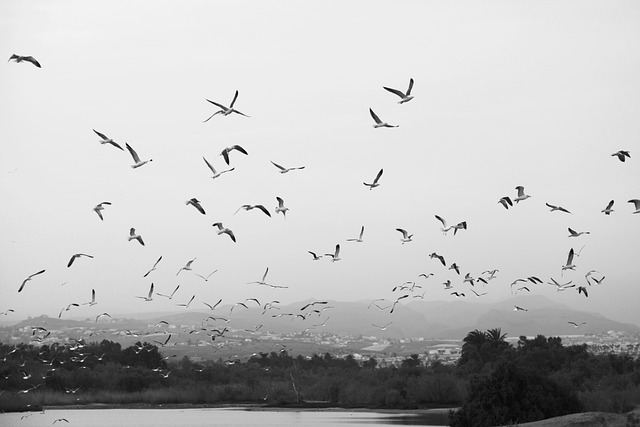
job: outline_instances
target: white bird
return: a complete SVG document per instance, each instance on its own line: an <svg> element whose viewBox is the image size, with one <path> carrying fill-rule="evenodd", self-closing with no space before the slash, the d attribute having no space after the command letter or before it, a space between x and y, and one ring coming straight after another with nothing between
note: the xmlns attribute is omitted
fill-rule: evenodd
<svg viewBox="0 0 640 427"><path fill-rule="evenodd" d="M380 120L380 119L374 111L371 108L369 109L371 117L374 119L375 123L373 126L374 128L389 127L397 127L400 125L391 125L387 123Z"/></svg>
<svg viewBox="0 0 640 427"><path fill-rule="evenodd" d="M82 304L85 305L89 305L90 307L97 304L96 299L96 294L95 289L92 289L91 296L91 301L87 303Z"/></svg>
<svg viewBox="0 0 640 427"><path fill-rule="evenodd" d="M269 269L269 267L267 267L260 281L249 282L246 284L257 284L269 286L269 284L265 282Z"/></svg>
<svg viewBox="0 0 640 427"><path fill-rule="evenodd" d="M32 274L25 279L24 280L18 290L18 292L21 292L27 282L31 280L34 277L45 272L44 268L43 270L40 271L36 273Z"/></svg>
<svg viewBox="0 0 640 427"><path fill-rule="evenodd" d="M193 300L194 300L195 296L194 294L189 301L189 302L185 304L181 303L182 304L175 304L178 306L182 306L186 308L188 308Z"/></svg>
<svg viewBox="0 0 640 427"><path fill-rule="evenodd" d="M99 217L102 221L103 220L103 216L101 211L104 210L104 206L102 205L111 205L111 203L109 202L102 202L94 207L93 209Z"/></svg>
<svg viewBox="0 0 640 427"><path fill-rule="evenodd" d="M143 247L145 244L141 236L137 234L136 235L135 228L131 228L130 230L130 234L128 237L128 241L134 240L134 239L138 241Z"/></svg>
<svg viewBox="0 0 640 427"><path fill-rule="evenodd" d="M314 261L320 260L323 256L321 255L318 256L317 254L311 251L307 251L312 255Z"/></svg>
<svg viewBox="0 0 640 427"><path fill-rule="evenodd" d="M189 260L186 265L179 270L176 275L177 277L182 270L188 271L192 271L191 264L198 258L194 258L194 259Z"/></svg>
<svg viewBox="0 0 640 427"><path fill-rule="evenodd" d="M232 145L234 146L227 147L223 149L220 155L222 155L227 165L230 165L229 154L231 152L235 150L240 152L246 155L248 155L248 153L244 148L239 145Z"/></svg>
<svg viewBox="0 0 640 427"><path fill-rule="evenodd" d="M152 301L153 292L154 288L154 284L152 283L150 286L150 288L147 296L146 297L142 296L136 296L136 298L144 299L146 301Z"/></svg>
<svg viewBox="0 0 640 427"><path fill-rule="evenodd" d="M213 174L212 179L215 179L222 175L224 173L233 171L236 168L232 168L218 172L216 170L207 160L203 155L203 160L204 160L206 164Z"/></svg>
<svg viewBox="0 0 640 427"><path fill-rule="evenodd" d="M615 211L612 208L614 204L614 200L611 200L606 207L602 210L600 211L606 215L610 215L610 214Z"/></svg>
<svg viewBox="0 0 640 427"><path fill-rule="evenodd" d="M126 147L130 153L135 163L131 167L135 169L136 168L140 167L152 161L154 159L150 159L142 161L141 161L136 151L127 143L125 143Z"/></svg>
<svg viewBox="0 0 640 427"><path fill-rule="evenodd" d="M409 235L407 231L401 228L396 228L396 232L397 231L401 233L403 237L401 239L402 244L407 243L412 241L413 234Z"/></svg>
<svg viewBox="0 0 640 427"><path fill-rule="evenodd" d="M286 168L280 165L275 163L276 162L271 161L272 164L278 168L281 174L287 173L287 172L295 170L300 170L305 168L305 166L298 167Z"/></svg>
<svg viewBox="0 0 640 427"><path fill-rule="evenodd" d="M545 203L547 207L549 207L551 212L556 211L558 211L568 213L572 213L568 210L560 206L550 205L552 204L546 203Z"/></svg>
<svg viewBox="0 0 640 427"><path fill-rule="evenodd" d="M399 90L387 87L382 87L386 90L400 97L402 99L397 103L402 104L411 100L414 98L411 94L414 82L413 78L411 78L409 84L407 91L404 93Z"/></svg>
<svg viewBox="0 0 640 427"><path fill-rule="evenodd" d="M95 133L101 138L100 143L101 144L110 144L119 149L123 151L124 151L122 147L113 140L114 139L109 138L102 133L99 132L94 129L93 128L94 133Z"/></svg>
<svg viewBox="0 0 640 427"><path fill-rule="evenodd" d="M588 231L584 231L578 232L569 227L568 230L570 234L568 237L578 237L583 234L590 234L590 232Z"/></svg>
<svg viewBox="0 0 640 427"><path fill-rule="evenodd" d="M233 113L236 113L246 117L250 117L245 114L235 109L234 105L237 99L239 93L237 89L234 96L234 97L229 107L223 105L213 101L206 99L209 102L220 108L222 110L217 111L204 121L205 123L209 120L214 116L218 114L222 114L223 116L227 116Z"/></svg>
<svg viewBox="0 0 640 427"><path fill-rule="evenodd" d="M335 251L333 254L329 253L328 253L324 255L332 257L332 262L335 262L341 260L340 256L339 258L340 252L340 245L338 244L336 244Z"/></svg>
<svg viewBox="0 0 640 427"><path fill-rule="evenodd" d="M191 205L195 207L201 214L205 215L205 211L201 205L201 202L195 198L191 198L185 202L185 205Z"/></svg>
<svg viewBox="0 0 640 427"><path fill-rule="evenodd" d="M160 256L156 262L155 262L153 266L148 272L143 275L143 277L147 277L151 272L155 270L157 266L162 259L162 256Z"/></svg>
<svg viewBox="0 0 640 427"><path fill-rule="evenodd" d="M282 198L278 197L276 197L277 201L278 201L278 205L275 209L276 214L278 213L282 213L284 218L286 219L286 212L290 209L284 206L284 201Z"/></svg>
<svg viewBox="0 0 640 427"><path fill-rule="evenodd" d="M632 199L627 202L629 203L633 203L635 208L634 214L640 213L640 199Z"/></svg>
<svg viewBox="0 0 640 427"><path fill-rule="evenodd" d="M30 56L24 56L13 54L12 55L7 62L14 60L16 63L25 62L25 61L31 63L35 66L39 68L41 68L40 64L34 57Z"/></svg>
<svg viewBox="0 0 640 427"><path fill-rule="evenodd" d="M181 287L180 286L179 284L173 291L170 295L167 295L159 293L156 292L156 295L165 297L169 299L172 299L177 290Z"/></svg>
<svg viewBox="0 0 640 427"><path fill-rule="evenodd" d="M217 234L219 235L222 234L226 234L230 237L233 242L236 242L236 238L232 230L229 229L223 226L221 222L218 222L211 225L218 228Z"/></svg>
<svg viewBox="0 0 640 427"><path fill-rule="evenodd" d="M621 162L625 162L626 158L630 158L630 152L626 150L620 150L615 153L611 154L611 156L617 157Z"/></svg>
<svg viewBox="0 0 640 427"><path fill-rule="evenodd" d="M526 200L526 199L532 197L529 195L525 194L523 186L517 186L516 189L518 191L518 195L517 196L513 201L517 203L520 201Z"/></svg>
<svg viewBox="0 0 640 427"><path fill-rule="evenodd" d="M347 239L347 241L358 242L363 242L363 240L364 226L362 226L360 231L359 236L360 237L356 238Z"/></svg>
<svg viewBox="0 0 640 427"><path fill-rule="evenodd" d="M238 211L243 210L247 211L252 210L257 208L258 209L268 216L271 217L270 213L262 204L254 205L245 204L238 208L234 214L235 215Z"/></svg>
<svg viewBox="0 0 640 427"><path fill-rule="evenodd" d="M401 296L395 300L390 311L390 313L394 313L393 312L395 308L395 307L400 300L407 298L411 295L408 294L406 294Z"/></svg>
<svg viewBox="0 0 640 427"><path fill-rule="evenodd" d="M79 253L72 255L67 265L67 267L70 267L76 259L83 256L86 257L90 258L94 258L93 256L85 254Z"/></svg>
<svg viewBox="0 0 640 427"><path fill-rule="evenodd" d="M368 187L369 187L370 190L379 186L380 185L378 182L383 173L383 169L380 169L372 183L368 184L370 183L363 182L364 185Z"/></svg>

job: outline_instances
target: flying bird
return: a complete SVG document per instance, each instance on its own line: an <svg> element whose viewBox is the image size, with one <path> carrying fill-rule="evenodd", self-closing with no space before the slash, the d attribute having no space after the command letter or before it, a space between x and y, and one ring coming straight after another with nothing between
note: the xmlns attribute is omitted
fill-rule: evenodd
<svg viewBox="0 0 640 427"><path fill-rule="evenodd" d="M130 153L135 163L131 167L135 169L140 167L152 161L154 159L150 159L142 161L141 161L136 151L127 143L125 143L126 147Z"/></svg>
<svg viewBox="0 0 640 427"><path fill-rule="evenodd" d="M143 247L145 244L141 236L137 234L136 235L135 228L131 228L130 230L130 234L128 237L128 241L134 240L134 239L138 241Z"/></svg>
<svg viewBox="0 0 640 427"><path fill-rule="evenodd" d="M464 293L460 293L453 291L455 292L451 292L451 295L453 295L457 297L457 298L464 297L465 297L465 294Z"/></svg>
<svg viewBox="0 0 640 427"><path fill-rule="evenodd" d="M513 201L517 203L531 197L530 195L525 194L523 186L517 186L516 189L518 192L517 196Z"/></svg>
<svg viewBox="0 0 640 427"><path fill-rule="evenodd" d="M201 275L197 273L193 273L197 276L201 278L206 282L208 281L210 277L218 271L217 269L215 270L206 276L206 277Z"/></svg>
<svg viewBox="0 0 640 427"><path fill-rule="evenodd" d="M439 215L435 215L435 218L441 222L442 224L442 226L441 231L446 235L448 231L452 229L452 227L448 226L446 220L440 216Z"/></svg>
<svg viewBox="0 0 640 427"><path fill-rule="evenodd" d="M8 61L14 60L17 63L24 62L28 62L39 68L41 68L40 64L34 57L30 56L24 56L13 54L12 54Z"/></svg>
<svg viewBox="0 0 640 427"><path fill-rule="evenodd" d="M391 325L393 323L392 321L382 326L381 326L374 324L370 324L373 326L383 331L385 331L389 325Z"/></svg>
<svg viewBox="0 0 640 427"><path fill-rule="evenodd" d="M370 183L363 182L364 185L368 187L369 187L370 190L379 186L380 185L378 182L383 173L383 169L380 169L372 183L368 184Z"/></svg>
<svg viewBox="0 0 640 427"><path fill-rule="evenodd" d="M635 214L640 213L640 199L632 199L627 202L629 203L633 203L634 205L635 210L633 213Z"/></svg>
<svg viewBox="0 0 640 427"><path fill-rule="evenodd" d="M246 117L250 117L245 114L234 108L234 105L237 99L239 93L237 89L234 96L234 97L229 107L223 105L213 101L206 99L207 101L221 109L217 111L204 121L205 123L209 120L214 116L218 114L222 114L223 116L227 116L233 113L236 113Z"/></svg>
<svg viewBox="0 0 640 427"><path fill-rule="evenodd" d="M411 100L414 98L411 94L411 91L413 87L414 81L411 77L407 91L404 94L402 91L395 89L387 87L382 87L386 90L400 97L401 98L399 102L397 103L402 104Z"/></svg>
<svg viewBox="0 0 640 427"><path fill-rule="evenodd" d="M239 145L235 145L228 147L224 148L220 154L221 155L222 155L227 165L230 165L229 154L231 152L235 150L240 152L246 155L248 155L248 153L244 148Z"/></svg>
<svg viewBox="0 0 640 427"><path fill-rule="evenodd" d="M94 129L93 128L94 133L96 133L101 139L99 142L104 145L105 144L110 144L119 149L123 151L124 151L122 147L112 139L99 132Z"/></svg>
<svg viewBox="0 0 640 427"><path fill-rule="evenodd" d="M372 126L375 128L388 127L397 127L400 125L391 125L387 123L380 120L380 119L374 111L370 108L369 111L371 116L375 122L376 123Z"/></svg>
<svg viewBox="0 0 640 427"><path fill-rule="evenodd" d="M234 214L235 215L238 211L243 210L247 211L252 210L257 208L258 209L268 216L271 217L271 215L269 211L264 207L265 206L260 204L256 205L252 205L246 204L238 208Z"/></svg>
<svg viewBox="0 0 640 427"><path fill-rule="evenodd" d="M44 268L43 270L40 271L36 273L32 274L25 279L24 280L18 290L18 292L21 292L23 289L26 283L32 279L34 277L45 272Z"/></svg>
<svg viewBox="0 0 640 427"><path fill-rule="evenodd" d="M95 322L97 323L100 317L106 316L110 318L111 318L111 314L110 316L109 314L105 312L103 313L102 313L97 316L96 317Z"/></svg>
<svg viewBox="0 0 640 427"><path fill-rule="evenodd" d="M513 204L511 200L508 196L504 196L506 197L503 197L497 202L500 203L508 210L510 206L511 208L513 205Z"/></svg>
<svg viewBox="0 0 640 427"><path fill-rule="evenodd" d="M335 251L333 254L329 253L328 253L324 255L332 257L332 262L335 262L341 260L340 256L339 258L340 252L340 245L338 244L336 244Z"/></svg>
<svg viewBox="0 0 640 427"><path fill-rule="evenodd" d="M578 324L578 323L571 321L566 322L572 325L576 328L577 328L582 325L585 325L586 323L587 322L582 322Z"/></svg>
<svg viewBox="0 0 640 427"><path fill-rule="evenodd" d="M314 261L320 260L323 256L324 255L320 255L318 256L315 252L309 251L307 252L312 255Z"/></svg>
<svg viewBox="0 0 640 427"><path fill-rule="evenodd" d="M94 207L93 209L99 217L102 221L103 220L103 216L101 211L104 210L103 204L104 205L111 205L111 203L109 202L102 202Z"/></svg>
<svg viewBox="0 0 640 427"><path fill-rule="evenodd" d="M514 311L528 311L527 309L520 307L516 305L514 305Z"/></svg>
<svg viewBox="0 0 640 427"><path fill-rule="evenodd" d="M363 240L364 226L362 226L360 231L359 236L360 237L356 238L347 239L347 241L358 242L363 242Z"/></svg>
<svg viewBox="0 0 640 427"><path fill-rule="evenodd" d="M568 229L569 233L570 233L568 237L577 237L583 234L590 234L590 232L588 231L584 231L578 232L569 227Z"/></svg>
<svg viewBox="0 0 640 427"><path fill-rule="evenodd" d="M148 272L143 275L143 277L147 277L151 272L155 270L157 266L162 259L162 256L160 256L156 262L155 262L153 266Z"/></svg>
<svg viewBox="0 0 640 427"><path fill-rule="evenodd" d="M146 297L144 296L136 296L136 298L144 299L146 301L151 301L153 300L152 295L153 297L154 286L153 282L150 286L150 288L148 293Z"/></svg>
<svg viewBox="0 0 640 427"><path fill-rule="evenodd" d="M67 265L67 267L69 267L73 264L76 259L83 256L86 257L90 258L94 258L93 256L86 254L81 253L77 253L77 254L72 255Z"/></svg>
<svg viewBox="0 0 640 427"><path fill-rule="evenodd" d="M181 306L187 308L188 308L193 300L194 300L195 296L194 294L189 301L185 304L181 303L182 304L176 304L177 306Z"/></svg>
<svg viewBox="0 0 640 427"><path fill-rule="evenodd" d="M203 160L204 160L206 164L213 174L212 179L216 179L224 173L230 172L234 170L236 168L232 168L218 172L217 171L203 155Z"/></svg>
<svg viewBox="0 0 640 427"><path fill-rule="evenodd" d="M578 294L583 293L584 293L585 297L589 297L588 296L587 288L583 286L580 286L576 289L578 290Z"/></svg>
<svg viewBox="0 0 640 427"><path fill-rule="evenodd" d="M437 259L441 262L443 266L446 266L445 258L442 256L437 254L437 253L434 252L429 255L429 257L432 259L436 258Z"/></svg>
<svg viewBox="0 0 640 427"><path fill-rule="evenodd" d="M201 214L205 215L205 211L201 205L201 202L199 201L195 198L191 198L185 202L185 205L191 205L195 207Z"/></svg>
<svg viewBox="0 0 640 427"><path fill-rule="evenodd" d="M178 276L180 272L184 270L188 271L192 271L191 264L198 258L194 258L194 259L189 260L184 267L183 267L177 272L176 276Z"/></svg>
<svg viewBox="0 0 640 427"><path fill-rule="evenodd" d="M574 264L573 266L574 251L572 247L569 252L566 264L563 266L562 267L562 271L569 270L575 270L576 266Z"/></svg>
<svg viewBox="0 0 640 427"><path fill-rule="evenodd" d="M284 201L282 198L278 197L276 197L277 202L278 200L278 205L275 209L276 215L278 214L276 213L282 213L284 218L286 219L286 212L290 209L284 206Z"/></svg>
<svg viewBox="0 0 640 427"><path fill-rule="evenodd" d="M275 163L276 162L271 161L272 164L278 168L280 173L282 174L286 173L290 171L296 170L300 170L305 168L305 166L298 167L286 168L280 165Z"/></svg>
<svg viewBox="0 0 640 427"><path fill-rule="evenodd" d="M156 295L165 297L169 299L172 299L177 290L181 287L180 286L179 284L173 291L170 295L167 295L156 292Z"/></svg>
<svg viewBox="0 0 640 427"><path fill-rule="evenodd" d="M395 307L400 300L407 298L411 295L408 294L406 294L401 296L395 300L390 311L390 313L394 313L393 312L395 308Z"/></svg>
<svg viewBox="0 0 640 427"><path fill-rule="evenodd" d="M630 158L630 152L626 150L620 150L615 153L611 154L611 156L617 157L621 162L625 162L626 158Z"/></svg>
<svg viewBox="0 0 640 427"><path fill-rule="evenodd" d="M547 207L549 207L551 212L556 211L558 211L568 213L572 213L568 210L560 206L550 205L552 204L546 203L545 203Z"/></svg>
<svg viewBox="0 0 640 427"><path fill-rule="evenodd" d="M231 239L234 242L236 242L236 238L232 230L229 229L223 226L221 222L218 222L211 225L218 228L217 234L219 235L223 234L227 234Z"/></svg>
<svg viewBox="0 0 640 427"><path fill-rule="evenodd" d="M412 241L413 234L409 235L407 231L401 228L396 228L396 231L400 232L402 235L402 236L401 240L402 244L407 243Z"/></svg>
<svg viewBox="0 0 640 427"><path fill-rule="evenodd" d="M614 200L611 200L606 207L602 210L600 211L606 215L610 215L614 210L612 208L614 204Z"/></svg>

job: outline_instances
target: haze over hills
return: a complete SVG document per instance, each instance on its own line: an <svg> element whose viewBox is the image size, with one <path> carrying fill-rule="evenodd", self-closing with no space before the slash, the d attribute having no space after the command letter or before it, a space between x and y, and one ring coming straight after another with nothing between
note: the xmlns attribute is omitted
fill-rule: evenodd
<svg viewBox="0 0 640 427"><path fill-rule="evenodd" d="M212 311L189 309L183 312L138 316L134 314L112 316L124 329L148 329L148 325L164 321L177 327L246 329L248 331L259 330L263 333L301 333L307 330L354 336L360 335L393 338L405 338L418 337L444 339L460 339L473 329L485 330L498 327L510 337L543 335L547 336L595 334L611 330L633 332L640 332L640 326L606 318L598 314L574 310L542 296L523 295L500 302L487 304L470 303L462 300L431 302L413 301L404 305L398 304L391 315L384 305L385 311L370 305L371 301L349 302L328 301L302 310L300 309L315 300L308 300L265 310L252 301L246 303L247 307L222 305ZM93 319L75 320L44 318L51 329L66 325L70 327L97 326ZM12 327L36 326L43 318L36 318L22 321ZM525 307L527 311L514 311L514 305ZM568 322L575 322L581 326L576 327ZM214 315L216 319L204 319Z"/></svg>

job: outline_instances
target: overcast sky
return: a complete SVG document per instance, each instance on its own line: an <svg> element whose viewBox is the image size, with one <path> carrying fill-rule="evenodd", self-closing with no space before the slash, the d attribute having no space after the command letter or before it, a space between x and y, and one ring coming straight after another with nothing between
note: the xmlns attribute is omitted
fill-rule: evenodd
<svg viewBox="0 0 640 427"><path fill-rule="evenodd" d="M392 287L415 280L426 300L453 300L452 291L464 292L468 301L493 302L511 298L511 281L537 275L545 283L529 286L532 294L545 295L568 306L639 324L640 215L627 200L640 198L640 4L634 1L576 1L293 1L172 2L0 1L0 46L4 56L33 55L43 67L11 61L0 66L2 150L0 157L0 312L15 309L3 321L45 314L55 317L66 304L88 302L93 288L99 305L76 307L64 317L173 310L196 294L192 307L205 308L202 302L232 304L252 297L286 303L312 298L350 301L398 298ZM148 164L133 170L130 153L101 143L93 128L124 146L128 142ZM218 170L227 169L220 151L237 143L249 153L231 152L230 163L236 169L213 180L203 156ZM477 298L462 277L497 268L496 279L473 288L488 295ZM239 90L235 108L249 116L219 114L202 123L218 109L205 99L228 105ZM520 184L531 197L506 211L497 201L505 195L513 199ZM546 283L553 279L588 287L588 299L573 288L561 293ZM403 104L382 86L405 90L413 77L413 100ZM469 229L443 235L436 213L452 224L466 220ZM146 295L152 282L157 292L166 293L181 285L173 300L155 296L151 303L134 297ZM307 251L328 254L341 244L341 261L313 260ZM571 247L580 252L575 271L561 271ZM373 128L369 108L398 128ZM264 204L271 212L271 219L257 210L235 212L242 204ZM233 230L238 243L216 233L215 221ZM606 280L589 288L584 274L593 269ZM286 217L275 213L277 195L290 207ZM144 238L145 246L127 240L131 226ZM414 241L402 245L397 227L408 230ZM201 201L206 216L184 202L194 197ZM632 157L622 164L612 153L628 149ZM256 286L268 266L267 282L287 288ZM306 166L281 175L271 161L286 167ZM563 206L573 213L550 212L545 203ZM102 222L92 207L107 200ZM44 269L43 273L17 291L25 277ZM609 217L600 212L613 198L615 210ZM379 188L366 188L383 167ZM428 256L432 251L445 256L447 267ZM75 252L95 257L77 259L69 269L67 264ZM592 233L569 239L567 228ZM357 236L365 225L364 243L346 242ZM147 278L142 277L161 255L163 259ZM461 276L447 268L453 262L460 266ZM193 257L192 271L178 272ZM193 273L204 275L219 270L206 282Z"/></svg>

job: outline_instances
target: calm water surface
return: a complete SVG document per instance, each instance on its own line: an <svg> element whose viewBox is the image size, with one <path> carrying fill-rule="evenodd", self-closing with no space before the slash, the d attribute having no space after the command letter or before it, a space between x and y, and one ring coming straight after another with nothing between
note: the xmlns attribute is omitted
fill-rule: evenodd
<svg viewBox="0 0 640 427"><path fill-rule="evenodd" d="M323 410L318 411L268 410L248 410L244 408L196 408L190 409L51 409L43 412L0 414L0 427L17 426L46 426L55 425L59 427L72 426L95 427L103 426L108 427L116 426L121 427L170 426L191 427L214 426L258 426L262 427L299 426L384 426L413 425L434 426L433 421L428 414L410 414ZM55 422L63 417L68 423L62 420Z"/></svg>

